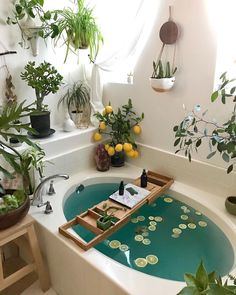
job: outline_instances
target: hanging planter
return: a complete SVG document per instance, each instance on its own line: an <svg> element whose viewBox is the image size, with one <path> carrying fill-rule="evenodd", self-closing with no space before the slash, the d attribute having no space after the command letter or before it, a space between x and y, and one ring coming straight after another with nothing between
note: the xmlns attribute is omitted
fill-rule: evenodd
<svg viewBox="0 0 236 295"><path fill-rule="evenodd" d="M169 17L168 21L163 24L160 30L159 37L162 42L162 46L158 57L156 62L153 60L153 72L151 78L149 79L152 89L157 92L166 92L172 89L175 83L175 78L174 74L176 73L177 69L174 64L175 64L175 60L176 42L178 38L178 28L175 22L171 21L171 5L169 8ZM171 67L169 60L163 63L161 58L166 45L172 45L175 44L174 53Z"/></svg>

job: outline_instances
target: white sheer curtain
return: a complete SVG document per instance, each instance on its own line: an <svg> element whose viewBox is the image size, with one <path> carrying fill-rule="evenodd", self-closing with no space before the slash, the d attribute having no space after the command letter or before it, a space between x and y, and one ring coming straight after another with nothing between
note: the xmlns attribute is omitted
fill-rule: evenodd
<svg viewBox="0 0 236 295"><path fill-rule="evenodd" d="M106 0L96 1L94 0L89 3L95 5L95 11L101 24L101 30L104 36L104 45L101 49L93 66L91 78L91 101L93 113L97 111L102 111L104 107L102 103L102 98L103 84L101 81L100 71L117 71L121 69L127 68L127 72L133 67L144 46L152 27L159 4L157 0ZM92 113L91 119L93 124L96 124Z"/></svg>

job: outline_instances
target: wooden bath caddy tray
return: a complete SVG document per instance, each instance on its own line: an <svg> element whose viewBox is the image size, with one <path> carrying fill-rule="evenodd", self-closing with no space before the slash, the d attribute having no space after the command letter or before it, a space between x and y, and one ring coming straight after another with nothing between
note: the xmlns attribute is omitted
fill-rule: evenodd
<svg viewBox="0 0 236 295"><path fill-rule="evenodd" d="M97 204L91 208L77 216L63 225L59 227L59 233L72 240L81 248L86 251L92 247L105 239L120 228L126 223L128 222L132 214L136 212L139 208L146 204L152 203L159 196L171 186L174 180L173 179L159 174L151 171L147 172L148 179L148 183L146 188L150 193L133 207L131 209L112 200L108 198L108 199ZM97 220L102 216L104 211L110 207L115 207L120 209L113 213L115 220L110 228L104 231L97 227ZM84 227L94 233L95 237L90 241L86 242L81 239L76 237L76 233L72 233L70 229L73 226L78 225L78 224ZM133 184L140 187L140 177L134 180ZM103 204L106 203L106 206Z"/></svg>

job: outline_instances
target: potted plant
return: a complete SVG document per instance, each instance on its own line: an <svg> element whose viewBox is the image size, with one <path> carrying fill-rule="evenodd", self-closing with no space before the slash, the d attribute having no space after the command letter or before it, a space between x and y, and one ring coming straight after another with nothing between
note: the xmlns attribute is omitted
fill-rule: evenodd
<svg viewBox="0 0 236 295"><path fill-rule="evenodd" d="M30 203L28 195L32 189L30 183L29 170L25 169L26 163L30 161L27 160L14 148L7 143L12 136L16 137L19 142L24 142L28 145L33 147L38 150L40 150L39 146L31 141L26 135L18 133L21 130L34 132L28 124L19 123L21 124L15 124L14 122L28 116L32 110L31 105L25 107L23 102L18 105L14 102L6 105L1 114L0 121L0 154L4 161L1 161L0 170L3 175L8 179L12 179L16 177L16 173L21 175L23 187L22 190L5 190L1 184L0 207L0 229L2 229L10 226L26 215L29 209ZM10 164L11 169L6 169L5 161L9 166ZM13 128L18 131L16 134L12 133Z"/></svg>
<svg viewBox="0 0 236 295"><path fill-rule="evenodd" d="M91 105L90 104L90 93L89 89L86 84L82 82L78 82L73 84L60 99L58 103L58 107L61 104L67 105L66 106L71 118L74 122L78 128L83 127L88 127L90 122Z"/></svg>
<svg viewBox="0 0 236 295"><path fill-rule="evenodd" d="M18 25L21 32L21 42L18 43L25 48L29 48L28 44L30 43L32 50L33 55L36 56L38 52L37 51L37 41L39 36L43 38L47 38L51 33L51 23L52 13L49 11L44 11L43 7L44 3L44 0L15 0L13 7L12 15L7 18L6 22L10 25Z"/></svg>
<svg viewBox="0 0 236 295"><path fill-rule="evenodd" d="M50 113L47 109L47 106L43 104L45 97L51 93L55 94L58 91L59 87L62 83L63 78L54 67L48 62L45 61L38 66L35 65L35 62L29 62L25 67L25 72L22 72L21 75L22 80L26 81L28 85L35 89L36 99L36 103L35 101L36 106L35 110L30 114L30 119L32 128L36 130L38 134L32 134L33 136L38 137L46 137L54 133L54 130L50 129Z"/></svg>
<svg viewBox="0 0 236 295"><path fill-rule="evenodd" d="M106 106L102 114L98 112L95 115L99 122L99 126L98 131L94 133L93 137L96 142L102 140L102 134L106 135L108 138L107 144L106 142L105 147L109 156L111 156L111 165L115 167L119 167L124 165L125 158L125 154L132 158L137 158L139 154L137 150L137 145L135 142L135 135L139 135L141 132L141 126L138 124L144 119L144 115L142 112L141 116L137 116L133 109L132 101L129 99L127 104L124 105L115 112L113 110L111 105Z"/></svg>
<svg viewBox="0 0 236 295"><path fill-rule="evenodd" d="M58 10L53 12L55 16L56 20L52 26L52 37L55 38L57 44L59 39L63 39L63 41L66 46L66 51L65 58L64 62L66 62L68 55L69 51L75 52L79 49L85 49L89 48L90 54L90 59L93 60L95 59L98 53L100 45L103 41L103 37L93 15L93 9L85 5L84 0L77 0L77 9L67 8L62 9L64 10Z"/></svg>
<svg viewBox="0 0 236 295"><path fill-rule="evenodd" d="M152 75L150 79L150 84L153 89L157 92L164 92L168 91L174 86L175 80L174 74L176 73L177 69L176 67L171 70L169 61L168 60L164 66L162 62L160 59L158 63L154 61L153 62L153 71Z"/></svg>
<svg viewBox="0 0 236 295"><path fill-rule="evenodd" d="M116 219L114 216L114 213L118 210L124 210L124 208L116 206L108 206L107 203L104 203L103 208L104 209L101 213L102 215L101 217L97 219L97 227L103 230L104 231L108 229L112 226ZM108 212L111 211L110 213Z"/></svg>
<svg viewBox="0 0 236 295"><path fill-rule="evenodd" d="M221 277L217 277L216 273L214 271L210 273L207 273L207 272L202 261L201 262L199 266L195 275L188 273L187 272L184 276L187 286L182 289L178 294L179 295L183 295L187 294L190 295L201 294L212 295L216 294L225 295L235 294L236 290L236 278L233 276L229 274L227 279L223 284ZM232 281L232 284L229 284L229 281Z"/></svg>

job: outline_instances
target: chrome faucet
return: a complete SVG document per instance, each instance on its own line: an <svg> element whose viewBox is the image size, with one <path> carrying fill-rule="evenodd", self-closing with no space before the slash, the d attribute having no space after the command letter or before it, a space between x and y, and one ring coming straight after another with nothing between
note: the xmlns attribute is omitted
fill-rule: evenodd
<svg viewBox="0 0 236 295"><path fill-rule="evenodd" d="M53 175L46 178L39 184L35 190L31 203L32 206L40 206L44 204L43 200L42 191L43 187L46 183L47 182L53 179L58 178L64 178L65 180L69 179L69 176L66 174L55 174L57 175Z"/></svg>

